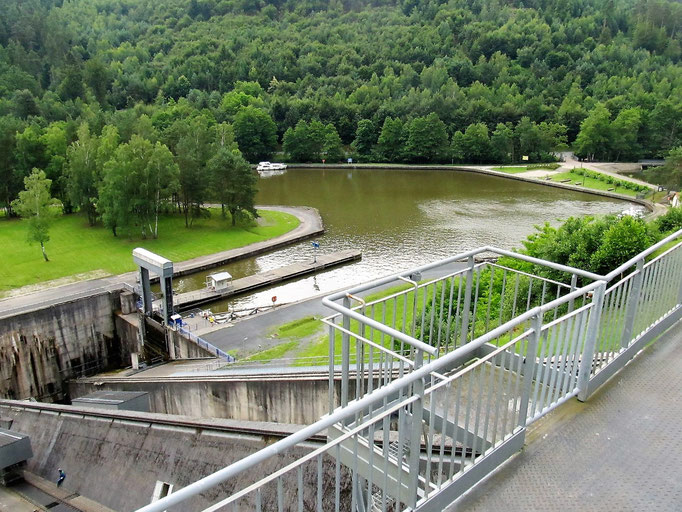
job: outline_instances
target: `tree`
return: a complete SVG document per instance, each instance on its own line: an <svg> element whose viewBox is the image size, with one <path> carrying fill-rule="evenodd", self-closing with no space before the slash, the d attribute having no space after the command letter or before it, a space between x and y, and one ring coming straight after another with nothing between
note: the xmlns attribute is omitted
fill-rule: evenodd
<svg viewBox="0 0 682 512"><path fill-rule="evenodd" d="M18 198L12 202L13 209L22 217L28 220L28 242L39 242L45 262L49 261L44 244L49 241L49 227L50 221L55 215L60 204L57 200L53 199L50 194L51 180L47 179L44 171L33 169L32 173L24 179L25 189L19 193Z"/></svg>
<svg viewBox="0 0 682 512"><path fill-rule="evenodd" d="M448 153L448 138L445 125L434 112L425 117L419 117L412 120L407 129L408 134L406 143L405 152L406 158L414 162L422 162L435 163L444 161Z"/></svg>
<svg viewBox="0 0 682 512"><path fill-rule="evenodd" d="M453 135L451 140L450 149L450 154L453 162L462 163L466 161L467 153L467 148L465 136L459 129Z"/></svg>
<svg viewBox="0 0 682 512"><path fill-rule="evenodd" d="M589 114L587 118L580 124L580 131L577 137L575 145L575 152L578 157L591 160L604 158L609 153L612 139L611 132L610 114L604 105L598 104Z"/></svg>
<svg viewBox="0 0 682 512"><path fill-rule="evenodd" d="M322 150L322 154L328 162L340 162L344 157L343 145L340 137L336 129L333 124L330 123L325 126L325 131L324 142Z"/></svg>
<svg viewBox="0 0 682 512"><path fill-rule="evenodd" d="M377 141L377 136L374 124L371 120L363 119L358 122L355 139L353 141L351 145L352 150L361 158L369 158Z"/></svg>
<svg viewBox="0 0 682 512"><path fill-rule="evenodd" d="M614 120L611 125L612 135L612 146L615 153L614 157L617 162L621 157L627 161L631 159L635 159L639 157L640 149L637 142L638 133L641 123L641 112L639 108L623 109Z"/></svg>
<svg viewBox="0 0 682 512"><path fill-rule="evenodd" d="M120 145L112 157L104 166L104 177L99 193L98 209L106 226L112 229L116 236L118 230L123 230L131 234L133 226L138 229L143 238L149 236L158 237L158 218L161 206L178 188L178 179L179 171L172 154L165 145L158 142L155 144L134 134L129 143Z"/></svg>
<svg viewBox="0 0 682 512"><path fill-rule="evenodd" d="M301 162L320 161L328 130L320 121L313 121L309 123L300 120L293 129L289 128L285 133L283 139L283 148L290 156L293 161Z"/></svg>
<svg viewBox="0 0 682 512"><path fill-rule="evenodd" d="M21 188L23 177L19 177L15 171L16 161L16 134L23 126L20 120L11 116L2 116L0 119L0 206L5 208L8 216L13 215L11 204L16 197Z"/></svg>
<svg viewBox="0 0 682 512"><path fill-rule="evenodd" d="M384 121L377 144L377 152L380 159L387 162L399 162L402 158L404 144L403 133L403 124L401 120L387 117Z"/></svg>
<svg viewBox="0 0 682 512"><path fill-rule="evenodd" d="M255 162L269 159L275 151L277 144L277 128L271 117L264 111L251 105L243 108L236 114L233 125L236 140L242 153L246 159L251 162Z"/></svg>
<svg viewBox="0 0 682 512"><path fill-rule="evenodd" d="M238 212L246 211L257 217L254 200L255 201L257 179L248 163L237 151L224 147L220 147L216 154L212 157L207 166L211 181L214 198L222 204L222 213L224 218L226 210L230 213L233 227L236 223Z"/></svg>
<svg viewBox="0 0 682 512"><path fill-rule="evenodd" d="M67 151L67 159L68 163L66 168L67 188L70 200L73 204L86 214L90 225L94 225L97 219L97 206L99 189L102 181L104 164L111 158L118 145L118 131L114 126L108 125L102 130L102 135L98 138L91 134L87 123L82 123L78 130L78 139L71 144Z"/></svg>
<svg viewBox="0 0 682 512"><path fill-rule="evenodd" d="M514 148L514 133L511 127L502 123L498 123L495 130L490 137L490 143L491 155L496 162L503 163L511 163L515 161Z"/></svg>
<svg viewBox="0 0 682 512"><path fill-rule="evenodd" d="M202 206L206 198L207 193L208 177L206 166L214 152L214 145L216 137L216 132L212 119L203 115L195 117L188 121L182 120L177 120L172 128L178 135L175 153L180 172L180 195L186 227L191 227L194 218L200 215Z"/></svg>
<svg viewBox="0 0 682 512"><path fill-rule="evenodd" d="M485 160L489 159L490 149L490 141L487 126L483 123L476 123L468 126L464 134L464 142L468 160L478 163L484 162Z"/></svg>

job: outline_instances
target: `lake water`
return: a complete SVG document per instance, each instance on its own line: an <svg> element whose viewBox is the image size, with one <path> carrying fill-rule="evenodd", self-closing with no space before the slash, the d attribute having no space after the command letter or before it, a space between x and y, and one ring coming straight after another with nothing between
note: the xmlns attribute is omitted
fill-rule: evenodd
<svg viewBox="0 0 682 512"><path fill-rule="evenodd" d="M350 169L344 170L320 169L291 169L282 175L259 179L257 204L272 205L310 206L319 209L327 231L318 240L321 253L353 248L362 250L362 261L245 296L210 304L214 312L268 305L274 295L279 303L290 302L368 281L485 245L509 249L520 246L523 239L546 221L555 224L572 215L617 213L629 207L627 203L593 195L468 172L371 169ZM237 278L313 258L311 240L277 251L221 267ZM219 270L212 270L173 280L175 290L180 292L204 287L205 275Z"/></svg>

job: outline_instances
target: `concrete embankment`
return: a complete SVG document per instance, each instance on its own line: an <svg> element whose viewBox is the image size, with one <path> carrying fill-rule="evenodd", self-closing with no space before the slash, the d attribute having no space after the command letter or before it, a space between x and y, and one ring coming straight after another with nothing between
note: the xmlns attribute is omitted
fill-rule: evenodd
<svg viewBox="0 0 682 512"><path fill-rule="evenodd" d="M69 385L71 399L99 391L144 391L149 393L151 412L201 417L226 418L241 421L259 421L289 424L311 424L329 411L329 381L328 374L286 375L273 370L272 374L248 376L191 376L156 378L144 378L144 372L130 377L110 377L101 375L96 377L73 380ZM336 406L340 395L340 380L335 380Z"/></svg>
<svg viewBox="0 0 682 512"><path fill-rule="evenodd" d="M300 428L292 426L201 419L145 413L110 411L75 407L0 400L0 415L13 420L12 429L30 435L34 456L28 463L28 470L50 480L58 468L64 468L69 488L110 508L121 511L135 510L150 502L158 481L172 485L175 491L265 447ZM266 461L219 486L211 489L169 510L189 512L203 509L308 453L319 445L314 441L299 446ZM315 459L303 467L305 503L315 503L317 488L317 463ZM297 472L283 475L284 504L297 504L296 485ZM262 510L276 510L276 486L267 488L263 494ZM335 481L335 462L327 457L322 457L323 482ZM332 497L323 496L324 510L328 510ZM342 482L349 481L342 467ZM342 484L342 493L350 493Z"/></svg>
<svg viewBox="0 0 682 512"><path fill-rule="evenodd" d="M123 361L128 362L136 338L120 337L116 331L113 311L119 308L119 294L115 292L106 292L3 318L0 324L0 397L21 398L35 397L45 401L61 400L65 395L64 380L78 376L88 370L101 370L119 367Z"/></svg>
<svg viewBox="0 0 682 512"><path fill-rule="evenodd" d="M317 255L316 261L295 263L287 266L256 274L232 281L228 288L221 290L212 290L204 289L184 293L174 296L174 304L181 309L185 309L232 296L249 292L278 283L320 271L325 269L359 260L362 252L355 250L345 250L333 253Z"/></svg>

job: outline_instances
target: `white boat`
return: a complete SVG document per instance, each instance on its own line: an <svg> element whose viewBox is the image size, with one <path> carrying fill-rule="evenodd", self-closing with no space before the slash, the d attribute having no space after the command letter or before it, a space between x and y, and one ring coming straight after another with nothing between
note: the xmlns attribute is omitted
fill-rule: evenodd
<svg viewBox="0 0 682 512"><path fill-rule="evenodd" d="M259 172L266 171L283 171L287 169L287 165L283 163L260 162L255 169Z"/></svg>

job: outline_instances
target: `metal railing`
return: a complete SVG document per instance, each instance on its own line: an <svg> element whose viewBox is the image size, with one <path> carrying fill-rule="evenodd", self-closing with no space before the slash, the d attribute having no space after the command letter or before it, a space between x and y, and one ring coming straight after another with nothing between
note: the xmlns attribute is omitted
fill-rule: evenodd
<svg viewBox="0 0 682 512"><path fill-rule="evenodd" d="M323 299L338 314L326 319L330 329L330 360L335 361L339 347L345 381L338 398L330 385L330 413L312 425L174 493L139 512L161 511L226 481L230 485L226 498L205 510L343 510L360 511L441 510L523 447L527 425L575 396L583 400L645 346L682 317L682 237L680 230L605 276L595 274L487 247L402 275L390 277ZM483 252L495 252L566 273L566 284L497 265L475 263L474 256ZM465 270L420 283L417 275L464 256L469 261ZM361 298L365 293L383 289L384 296L374 300ZM385 286L400 282L409 284L409 290L385 290ZM647 262L652 253L675 241L675 246ZM491 303L485 288L495 287L497 302ZM326 435L327 444L312 443L321 435ZM577 289L578 278L591 282ZM265 477L253 468L269 468Z"/></svg>
<svg viewBox="0 0 682 512"><path fill-rule="evenodd" d="M223 351L212 344L181 326L176 327L177 332L181 333L184 337L195 343L200 347L215 355L220 358L225 362L232 363L236 360L233 356Z"/></svg>

